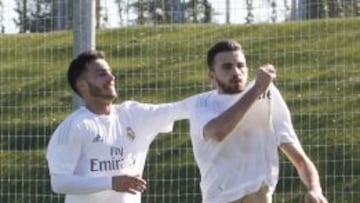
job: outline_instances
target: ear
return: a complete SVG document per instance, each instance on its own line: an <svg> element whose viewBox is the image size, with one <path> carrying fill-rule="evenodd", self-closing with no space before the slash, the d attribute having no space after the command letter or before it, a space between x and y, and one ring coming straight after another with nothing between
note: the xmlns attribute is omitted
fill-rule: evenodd
<svg viewBox="0 0 360 203"><path fill-rule="evenodd" d="M215 79L215 74L213 70L209 70L208 73L208 78L211 80Z"/></svg>
<svg viewBox="0 0 360 203"><path fill-rule="evenodd" d="M78 91L82 94L84 91L86 87L87 89L87 84L85 80L81 79L78 79L76 82L76 87Z"/></svg>
<svg viewBox="0 0 360 203"><path fill-rule="evenodd" d="M213 87L216 88L217 87L217 83L215 77L216 79L215 74L215 72L213 70L209 70L208 74L208 78L210 81Z"/></svg>

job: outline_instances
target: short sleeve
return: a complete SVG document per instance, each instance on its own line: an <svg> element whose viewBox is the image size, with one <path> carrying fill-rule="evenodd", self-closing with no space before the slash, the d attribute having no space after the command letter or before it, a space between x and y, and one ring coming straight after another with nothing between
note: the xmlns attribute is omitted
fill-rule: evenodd
<svg viewBox="0 0 360 203"><path fill-rule="evenodd" d="M81 152L82 142L81 137L82 133L79 126L76 122L72 122L71 120L66 120L60 124L51 137L47 149L47 153L46 157L48 162L50 174L73 174L76 168L79 157Z"/></svg>
<svg viewBox="0 0 360 203"><path fill-rule="evenodd" d="M199 113L195 113L193 119L191 119L191 134L195 136L197 139L201 139L205 138L204 133L204 126L218 115L213 112L209 111L201 111L201 110L202 109L198 109L195 111ZM201 114L200 111L202 112Z"/></svg>
<svg viewBox="0 0 360 203"><path fill-rule="evenodd" d="M290 112L287 106L278 89L274 86L271 87L272 95L273 99L271 104L272 122L278 142L278 146L282 143L299 143L299 141L292 124Z"/></svg>
<svg viewBox="0 0 360 203"><path fill-rule="evenodd" d="M207 123L214 118L218 116L218 112L217 114L213 109L208 107L209 103L208 102L208 96L206 95L197 95L199 96L194 96L191 101L190 116L190 130L191 136L197 139L203 139L204 137L204 128Z"/></svg>

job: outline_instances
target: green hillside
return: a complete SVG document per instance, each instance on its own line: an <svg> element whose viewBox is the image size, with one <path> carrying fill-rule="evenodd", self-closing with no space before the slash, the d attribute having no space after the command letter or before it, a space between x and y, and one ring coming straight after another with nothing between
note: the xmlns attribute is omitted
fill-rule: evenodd
<svg viewBox="0 0 360 203"><path fill-rule="evenodd" d="M278 69L278 76L276 84L281 91L291 111L295 129L306 151L318 167L329 203L355 203L360 197L360 127L360 18L355 18L273 24L249 25L171 25L130 27L122 29L97 31L97 49L104 50L117 78L117 86L121 100L133 99L145 102L163 102L174 101L207 90L211 88L206 76L205 54L208 48L216 41L226 38L232 38L241 42L246 54L252 77L255 68L262 64L269 63L275 64ZM46 163L44 158L46 145L53 130L71 110L72 97L65 78L66 69L72 56L73 39L71 32L54 32L43 34L0 35L0 161L0 202L60 202L62 196L53 194L50 190ZM158 137L151 147L144 175L149 181L149 189L143 196L144 202L162 203L196 203L201 201L199 187L199 174L193 159L190 141L187 134L188 124L184 121L176 123L174 134ZM300 183L294 168L282 157L280 179L274 199L276 203L300 202L305 189Z"/></svg>

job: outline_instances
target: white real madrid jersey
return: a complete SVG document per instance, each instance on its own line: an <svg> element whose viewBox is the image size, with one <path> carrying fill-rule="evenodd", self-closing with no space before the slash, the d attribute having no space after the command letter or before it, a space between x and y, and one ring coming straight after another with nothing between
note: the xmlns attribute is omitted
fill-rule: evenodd
<svg viewBox="0 0 360 203"><path fill-rule="evenodd" d="M49 142L47 152L47 158L50 174L70 174L85 178L100 177L109 177L122 174L133 175L142 175L147 153L150 145L154 138L158 133L171 131L174 121L187 118L186 111L184 111L181 102L177 103L154 105L129 101L119 105L113 105L110 115L98 115L94 114L84 107L81 107L65 119L58 127L53 134ZM111 184L107 187L100 191L92 193L73 192L66 194L65 201L67 203L140 203L141 198L139 192L135 195L116 192L111 190Z"/></svg>

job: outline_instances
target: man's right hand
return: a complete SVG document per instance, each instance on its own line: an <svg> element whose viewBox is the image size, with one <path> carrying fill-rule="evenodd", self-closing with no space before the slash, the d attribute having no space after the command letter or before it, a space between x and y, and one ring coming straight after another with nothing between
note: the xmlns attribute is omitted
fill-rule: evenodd
<svg viewBox="0 0 360 203"><path fill-rule="evenodd" d="M125 192L133 194L136 194L136 192L144 192L147 186L147 182L139 176L134 176L122 175L120 176L113 176L112 179L112 188L114 191L121 192Z"/></svg>
<svg viewBox="0 0 360 203"><path fill-rule="evenodd" d="M261 91L262 92L266 90L271 82L276 78L276 70L274 66L270 64L260 66L257 72L257 75L255 84Z"/></svg>

